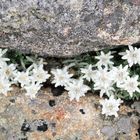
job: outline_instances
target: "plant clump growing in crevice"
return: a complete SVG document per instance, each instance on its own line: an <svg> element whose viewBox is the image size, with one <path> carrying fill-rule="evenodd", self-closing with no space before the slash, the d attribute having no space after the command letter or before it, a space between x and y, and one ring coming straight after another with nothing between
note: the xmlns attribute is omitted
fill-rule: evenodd
<svg viewBox="0 0 140 140"><path fill-rule="evenodd" d="M114 115L116 118L118 115L119 107L124 100L138 100L140 97L140 48L134 47L130 44L127 49L123 48L124 49L118 51L114 50L107 50L96 52L94 52L94 55L88 54L82 55L74 58L62 60L56 64L61 64L51 67L52 58L44 59L37 56L31 55L27 56L19 52L9 51L0 49L0 76L1 74L0 83L0 94L7 96L8 92L12 90L12 85L16 85L20 87L26 91L25 93L30 99L36 98L39 93L39 91L47 82L52 85L55 89L60 88L64 89L67 91L70 101L74 100L79 101L81 97L85 95L88 91L93 92L93 96L95 91L98 92L101 98L100 103L102 106L102 114L105 114L106 116L110 116ZM52 101L49 103L53 106L56 104ZM55 61L55 58L52 60ZM107 98L105 99L101 97Z"/></svg>

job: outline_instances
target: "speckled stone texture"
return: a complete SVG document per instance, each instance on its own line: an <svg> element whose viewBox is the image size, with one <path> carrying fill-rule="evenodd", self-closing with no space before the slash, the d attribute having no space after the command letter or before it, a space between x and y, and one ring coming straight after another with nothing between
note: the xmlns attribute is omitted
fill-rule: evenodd
<svg viewBox="0 0 140 140"><path fill-rule="evenodd" d="M139 133L140 127L139 125L140 115L137 111L136 107L138 102L133 107L123 105L120 110L118 118L109 117L105 118L101 113L101 108L99 104L99 96L88 93L86 97L82 97L79 102L74 101L70 102L67 92L65 92L59 96L53 96L50 88L45 88L40 91L36 99L32 100L24 96L24 91L14 86L14 90L10 93L9 93L7 97L0 95L0 140L139 140Z"/></svg>
<svg viewBox="0 0 140 140"><path fill-rule="evenodd" d="M99 50L103 48L119 45L126 45L140 42L140 0L0 0L0 47L5 48L18 49L24 52L29 53L37 53L40 55L49 56L71 56L81 54L81 53L95 50Z"/></svg>

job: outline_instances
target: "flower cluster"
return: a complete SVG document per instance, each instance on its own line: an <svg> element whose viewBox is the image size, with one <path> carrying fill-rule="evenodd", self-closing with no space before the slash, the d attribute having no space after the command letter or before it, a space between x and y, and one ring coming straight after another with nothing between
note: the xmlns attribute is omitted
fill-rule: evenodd
<svg viewBox="0 0 140 140"><path fill-rule="evenodd" d="M92 70L92 67L95 67L90 65L90 68L81 69L81 72L85 75L82 77L89 81L91 79L93 83L94 87L94 90L99 90L100 92L100 97L101 97L105 94L110 99L104 99L106 100L100 102L103 107L102 112L104 114L108 116L110 115L114 115L117 116L117 111L120 109L118 108L121 102L121 100L120 99L116 99L115 100L114 95L116 95L117 90L127 92L128 95L129 93L129 97L132 98L134 94L140 93L139 84L139 75L135 74L136 75L130 75L129 69L131 69L131 67L137 64L140 64L140 49L134 47L130 45L128 47L129 49L124 52L120 53L121 57L122 55L122 60L126 60L127 62L127 64L123 65L121 64L117 66L114 66L114 62L112 62L113 56L111 53L112 52L105 53L101 51L100 55L95 57L95 59L98 59L98 61L95 66L98 68L96 70Z"/></svg>
<svg viewBox="0 0 140 140"><path fill-rule="evenodd" d="M65 66L62 68L53 69L49 72L43 69L43 63L34 63L25 70L27 71L18 71L15 64L8 64L9 59L4 57L7 50L0 49L0 93L6 95L8 91L12 90L11 85L14 84L19 84L26 91L26 95L31 98L35 98L38 92L42 86L45 81L51 77L51 83L55 85L55 87L61 86L65 88L68 92L70 100L74 100L79 101L81 96L85 96L85 93L91 89L99 91L101 98L105 95L108 99L101 100L100 103L102 106L102 114L105 114L106 116L110 116L114 115L116 117L118 116L117 112L119 111L119 107L122 102L118 95L118 91L126 93L129 98L133 98L137 93L140 93L139 84L139 77L138 73L131 74L132 69L137 65L140 65L140 49L129 45L127 51L119 53L121 59L124 63L117 65L113 62L114 57L111 51L105 54L102 50L99 55L94 57L97 61L96 65L91 63L84 67L80 67L80 72L76 79L74 73L71 73L69 69L75 65L71 64L69 66Z"/></svg>
<svg viewBox="0 0 140 140"><path fill-rule="evenodd" d="M108 116L113 115L117 116L117 112L119 109L119 107L122 102L119 98L117 99L116 100L117 96L116 95L118 90L123 92L123 91L127 93L130 98L132 98L134 94L137 94L137 92L140 92L139 85L139 77L137 74L133 75L131 75L129 70L130 70L133 65L140 64L140 49L134 47L130 45L128 47L129 49L119 54L122 56L122 60L127 60L125 64L114 65L113 59L114 57L110 51L107 53L103 53L105 52L101 51L100 55L94 57L97 61L98 62L94 65L90 64L85 67L80 69L81 73L79 80L71 78L72 76L73 75L68 73L68 69L69 68L65 67L61 69L52 70L52 74L54 75L54 79L51 83L55 83L55 86L64 86L67 91L68 91L68 95L70 96L70 100L76 99L78 101L81 96L84 96L87 91L90 90L89 86L88 86L83 83L92 83L94 90L96 90L100 92L100 97L104 97L102 96L105 95L110 99L107 99L103 100L99 103L103 106L102 113Z"/></svg>
<svg viewBox="0 0 140 140"><path fill-rule="evenodd" d="M6 95L7 95L8 91L11 91L12 89L12 84L20 84L22 88L26 90L26 96L27 94L30 98L34 98L42 86L42 83L46 81L50 76L50 74L48 74L48 72L43 69L43 64L34 64L29 67L26 71L18 71L15 64L8 64L8 61L10 61L10 59L4 57L4 56L7 51L6 49L4 50L0 49L0 93Z"/></svg>
<svg viewBox="0 0 140 140"><path fill-rule="evenodd" d="M50 72L53 74L53 77L54 75L52 83L55 83L55 87L60 86L64 86L65 88L68 92L68 94L70 98L70 100L77 99L75 100L79 101L79 99L81 96L85 96L85 93L89 90L91 89L86 85L85 85L83 80L82 78L76 79L72 78L73 74L71 74L68 72L68 68L66 65L64 68L60 69L54 69Z"/></svg>
<svg viewBox="0 0 140 140"><path fill-rule="evenodd" d="M12 89L11 86L12 82L13 84L13 79L16 74L16 66L13 64L8 65L7 62L8 60L9 62L9 59L4 57L4 56L7 51L6 49L4 50L0 49L0 93L6 95L7 95L7 91L8 92Z"/></svg>
<svg viewBox="0 0 140 140"><path fill-rule="evenodd" d="M48 72L43 69L43 64L34 64L30 66L26 71L22 72L17 72L17 74L14 80L19 83L20 83L22 88L26 90L26 95L29 96L31 97L29 98L35 98L36 95L42 86L42 83L46 81L50 76L50 74L48 74Z"/></svg>

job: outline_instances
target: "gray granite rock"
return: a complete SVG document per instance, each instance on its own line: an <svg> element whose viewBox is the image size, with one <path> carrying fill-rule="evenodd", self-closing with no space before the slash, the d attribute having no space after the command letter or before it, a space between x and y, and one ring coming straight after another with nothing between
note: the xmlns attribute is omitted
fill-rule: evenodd
<svg viewBox="0 0 140 140"><path fill-rule="evenodd" d="M39 55L60 56L71 56L94 50L99 50L106 47L110 47L115 45L130 44L140 42L140 1L138 0L98 0L0 0L0 47L5 48L18 49L24 52L29 53L38 53Z"/></svg>
<svg viewBox="0 0 140 140"><path fill-rule="evenodd" d="M139 117L134 114L130 117L126 114L132 109L128 106L120 106L120 109L118 118L114 118L110 117L105 118L101 114L101 110L96 108L93 104L98 104L100 99L98 96L94 95L95 96L86 95L86 97L82 97L79 102L69 100L67 91L60 96L53 96L52 91L51 93L51 88L45 88L40 91L37 97L33 101L26 96L24 91L17 87L14 87L13 91L9 92L7 96L2 96L0 93L0 105L4 111L0 113L0 140L60 140L118 140L135 140L139 140L139 133L138 135L139 124L138 123ZM55 105L52 107L49 103L50 99L55 101ZM10 98L15 99L14 103ZM84 113L79 110L83 109ZM135 110L131 110L132 112Z"/></svg>
<svg viewBox="0 0 140 140"><path fill-rule="evenodd" d="M117 123L118 128L118 132L126 134L129 134L131 131L132 128L131 125L132 127L130 119L131 121L131 119L126 117L122 117L122 119L121 117Z"/></svg>
<svg viewBox="0 0 140 140"><path fill-rule="evenodd" d="M137 101L135 102L134 103L132 106L140 115L140 101Z"/></svg>
<svg viewBox="0 0 140 140"><path fill-rule="evenodd" d="M116 130L115 129L114 127L110 126L104 126L101 130L101 132L109 138L110 138L115 135Z"/></svg>

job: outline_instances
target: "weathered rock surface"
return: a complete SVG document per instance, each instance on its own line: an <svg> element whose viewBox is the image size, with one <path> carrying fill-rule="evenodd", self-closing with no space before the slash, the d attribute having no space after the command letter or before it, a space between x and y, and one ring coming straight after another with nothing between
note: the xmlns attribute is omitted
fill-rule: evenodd
<svg viewBox="0 0 140 140"><path fill-rule="evenodd" d="M99 105L99 97L91 94L86 95L86 97L81 98L80 102L76 102L74 101L70 102L68 98L67 92L65 92L59 96L53 96L49 87L40 91L36 99L32 100L24 96L24 91L22 91L18 88L15 87L13 92L9 93L7 97L0 95L0 140L139 140L139 136L138 132L139 126L138 122L140 118L139 119L139 114L135 114L133 109L127 106L121 106L118 118L108 117L110 118L105 118L101 113L101 109Z"/></svg>
<svg viewBox="0 0 140 140"><path fill-rule="evenodd" d="M140 0L76 0L0 0L0 47L5 48L10 47L8 48L18 49L22 51L27 52L37 53L41 55L58 56L71 56L79 54L85 52L94 50L98 50L105 47L115 45L125 45L140 42Z"/></svg>

